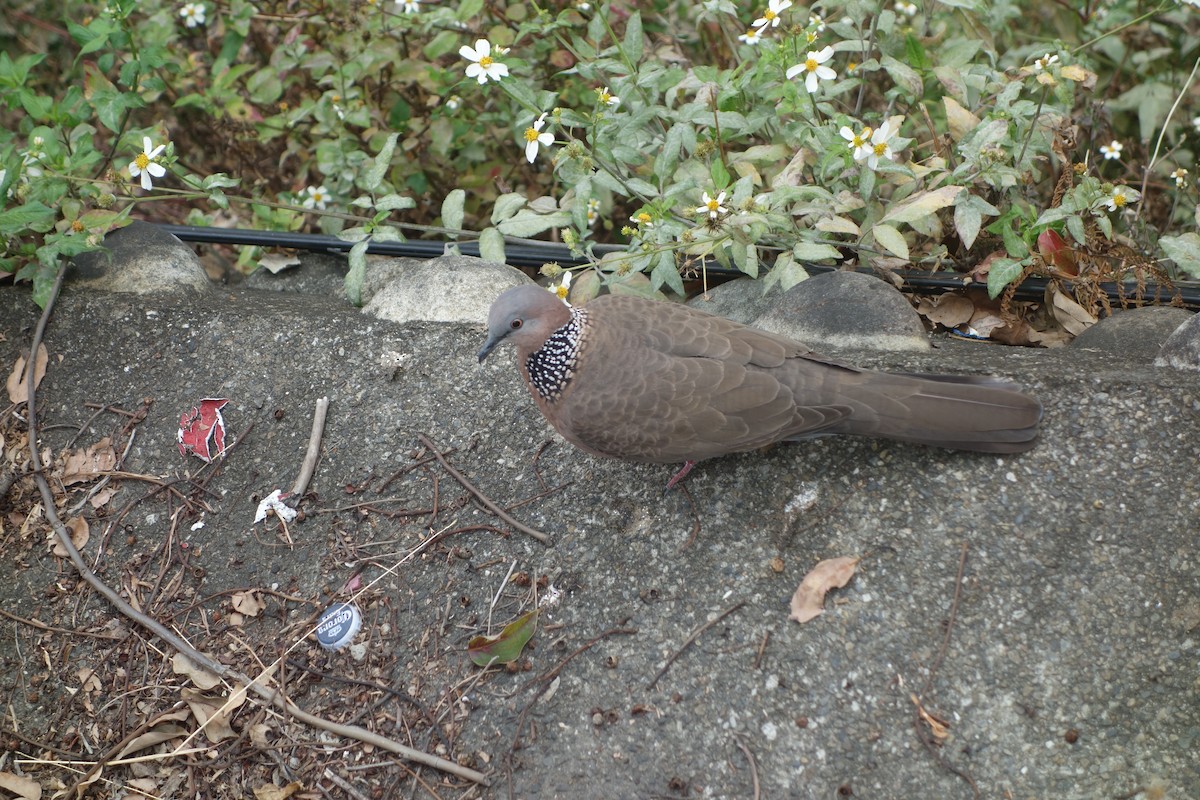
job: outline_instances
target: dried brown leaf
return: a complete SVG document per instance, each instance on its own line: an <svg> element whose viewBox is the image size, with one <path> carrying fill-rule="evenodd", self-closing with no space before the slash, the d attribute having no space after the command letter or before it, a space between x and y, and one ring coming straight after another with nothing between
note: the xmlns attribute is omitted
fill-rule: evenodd
<svg viewBox="0 0 1200 800"><path fill-rule="evenodd" d="M13 793L21 800L40 800L42 793L42 788L40 784L30 778L7 772L0 772L0 788Z"/></svg>
<svg viewBox="0 0 1200 800"><path fill-rule="evenodd" d="M202 690L210 690L221 683L220 678L210 671L197 665L182 653L177 653L172 660L172 668L175 674L186 675L192 682L196 686Z"/></svg>
<svg viewBox="0 0 1200 800"><path fill-rule="evenodd" d="M19 356L13 370L8 377L6 386L11 403L22 404L28 400L28 386L25 380L27 361L24 356ZM44 344L40 344L35 358L34 375L34 386L39 385L45 374L48 360L48 352Z"/></svg>
<svg viewBox="0 0 1200 800"><path fill-rule="evenodd" d="M823 604L826 593L831 589L844 587L855 574L857 566L861 559L856 557L840 557L821 561L805 576L792 598L790 609L790 618L800 623L808 622L823 613Z"/></svg>
<svg viewBox="0 0 1200 800"><path fill-rule="evenodd" d="M65 526L69 532L70 538L76 549L81 551L86 545L90 537L88 522L82 517L75 517L65 523ZM53 542L52 554L60 558L68 558L69 555L58 534L52 531L50 535Z"/></svg>
<svg viewBox="0 0 1200 800"><path fill-rule="evenodd" d="M299 782L294 781L286 786L280 787L270 784L265 785L253 788L255 800L285 800L304 788Z"/></svg>
<svg viewBox="0 0 1200 800"><path fill-rule="evenodd" d="M114 470L117 463L117 456L112 444L111 438L106 436L88 448L71 451L65 457L62 469L62 484L68 485L94 479L97 473Z"/></svg>
<svg viewBox="0 0 1200 800"><path fill-rule="evenodd" d="M165 742L177 739L183 739L187 737L189 732L185 726L172 722L158 724L153 728L129 741L118 754L117 759L123 758L129 755Z"/></svg>
<svg viewBox="0 0 1200 800"><path fill-rule="evenodd" d="M931 734L940 743L949 737L949 723L935 716L926 710L921 702L915 693L910 693L910 699L916 707L919 717L929 726Z"/></svg>
<svg viewBox="0 0 1200 800"><path fill-rule="evenodd" d="M253 617L257 616L265 607L265 605L258 596L257 592L252 591L236 592L232 597L232 603L233 607L237 612L246 616Z"/></svg>
<svg viewBox="0 0 1200 800"><path fill-rule="evenodd" d="M960 294L953 292L947 292L935 297L922 296L919 300L916 310L932 322L948 328L954 328L971 320L976 310L973 302Z"/></svg>
<svg viewBox="0 0 1200 800"><path fill-rule="evenodd" d="M185 686L180 693L183 700L188 704L204 731L210 742L217 743L226 739L236 737L237 733L230 727L229 720L232 713L245 702L245 688L237 688L229 698L217 695L211 695Z"/></svg>
<svg viewBox="0 0 1200 800"><path fill-rule="evenodd" d="M1052 293L1052 310L1055 320L1070 334L1077 336L1096 323L1097 319L1073 299L1061 291L1054 289Z"/></svg>

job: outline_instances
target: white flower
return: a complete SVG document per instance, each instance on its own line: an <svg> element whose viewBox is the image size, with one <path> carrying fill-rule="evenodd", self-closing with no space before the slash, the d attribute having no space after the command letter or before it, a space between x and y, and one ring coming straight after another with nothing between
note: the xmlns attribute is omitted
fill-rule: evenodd
<svg viewBox="0 0 1200 800"><path fill-rule="evenodd" d="M524 138L526 142L525 152L528 163L533 163L538 153L539 146L550 146L554 140L552 135L548 132L540 132L545 123L546 113L542 113L524 132Z"/></svg>
<svg viewBox="0 0 1200 800"><path fill-rule="evenodd" d="M404 14L415 14L419 12L420 8L420 0L396 0L396 4Z"/></svg>
<svg viewBox="0 0 1200 800"><path fill-rule="evenodd" d="M316 187L308 186L305 191L307 196L302 203L303 207L310 209L315 209L324 210L330 197L325 185Z"/></svg>
<svg viewBox="0 0 1200 800"><path fill-rule="evenodd" d="M768 9L763 12L763 16L753 21L752 26L756 28L771 27L777 27L780 23L779 14L791 6L792 4L791 0L769 0Z"/></svg>
<svg viewBox="0 0 1200 800"><path fill-rule="evenodd" d="M589 227L594 225L598 220L601 207L600 201L594 198L588 200L587 205L587 222Z"/></svg>
<svg viewBox="0 0 1200 800"><path fill-rule="evenodd" d="M862 161L867 158L874 151L870 142L872 131L869 127L864 127L861 132L856 134L849 126L844 126L839 131L840 135L852 145L853 149L853 158L857 161Z"/></svg>
<svg viewBox="0 0 1200 800"><path fill-rule="evenodd" d="M726 198L726 193L722 191L718 194L716 198L711 197L707 192L704 192L702 198L703 205L696 208L696 213L700 215L708 215L711 220L715 220L721 215L727 212L727 208L723 204Z"/></svg>
<svg viewBox="0 0 1200 800"><path fill-rule="evenodd" d="M651 228L654 224L652 215L645 211L641 211L630 217L630 221L642 228Z"/></svg>
<svg viewBox="0 0 1200 800"><path fill-rule="evenodd" d="M461 97L457 95L452 95L445 100L445 104L448 109L452 111L457 111L461 104Z"/></svg>
<svg viewBox="0 0 1200 800"><path fill-rule="evenodd" d="M743 34L738 36L738 39L748 45L755 46L760 43L763 39L766 28L764 27L754 28L752 27Z"/></svg>
<svg viewBox="0 0 1200 800"><path fill-rule="evenodd" d="M585 0L576 0L575 4L575 8L580 11L583 12L587 11L591 9L590 3Z"/></svg>
<svg viewBox="0 0 1200 800"><path fill-rule="evenodd" d="M143 152L136 157L128 166L128 170L132 178L141 177L140 183L143 189L148 191L152 189L152 178L162 178L166 173L165 168L154 160L165 150L166 144L161 144L154 148L150 137L143 137Z"/></svg>
<svg viewBox="0 0 1200 800"><path fill-rule="evenodd" d="M1036 59L1033 66L1035 72L1039 72L1043 71L1059 61L1058 55L1047 53L1043 57Z"/></svg>
<svg viewBox="0 0 1200 800"><path fill-rule="evenodd" d="M1101 145L1099 149L1106 160L1116 160L1120 159L1123 146L1119 141L1114 140L1108 145Z"/></svg>
<svg viewBox="0 0 1200 800"><path fill-rule="evenodd" d="M826 27L826 25L822 17L816 14L810 14L808 26L814 28L816 33L820 33L824 31Z"/></svg>
<svg viewBox="0 0 1200 800"><path fill-rule="evenodd" d="M180 10L179 15L183 20L186 27L190 28L194 28L200 25L204 25L206 21L206 7L200 3L188 3Z"/></svg>
<svg viewBox="0 0 1200 800"><path fill-rule="evenodd" d="M1116 211L1130 203L1135 202L1140 198L1140 194L1135 190L1123 185L1114 187L1109 197L1102 201L1106 204L1109 211Z"/></svg>
<svg viewBox="0 0 1200 800"><path fill-rule="evenodd" d="M892 160L894 155L890 145L898 130L892 130L889 122L884 122L879 128L875 129L871 135L869 149L865 155L866 163L869 169L874 170L878 168L879 159Z"/></svg>
<svg viewBox="0 0 1200 800"><path fill-rule="evenodd" d="M905 14L910 17L915 16L919 8L913 2L905 2L904 0L900 0L895 3L893 8L897 12Z"/></svg>
<svg viewBox="0 0 1200 800"><path fill-rule="evenodd" d="M620 98L614 95L609 92L609 87L606 86L601 89L597 89L596 91L599 103L612 107L617 107L621 102Z"/></svg>
<svg viewBox="0 0 1200 800"><path fill-rule="evenodd" d="M1188 170L1183 168L1178 168L1170 175L1175 181L1178 188L1184 188L1187 184L1187 180ZM0 169L0 183L3 183L2 171Z"/></svg>
<svg viewBox="0 0 1200 800"><path fill-rule="evenodd" d="M1192 122L1194 129L1198 132L1200 132L1200 116L1198 116L1193 118Z"/></svg>
<svg viewBox="0 0 1200 800"><path fill-rule="evenodd" d="M460 48L459 53L462 57L472 62L466 68L465 75L469 78L476 78L479 84L484 84L490 79L498 82L502 78L508 76L509 72L507 66L494 60L491 55L492 45L487 39L478 39L473 49L465 45Z"/></svg>
<svg viewBox="0 0 1200 800"><path fill-rule="evenodd" d="M814 93L818 90L819 80L832 80L836 78L835 70L823 65L833 57L833 49L830 45L819 51L808 51L805 62L790 67L786 72L786 76L789 80L801 73L807 73L805 79L805 86L808 93Z"/></svg>
<svg viewBox="0 0 1200 800"><path fill-rule="evenodd" d="M572 277L572 273L568 271L564 271L558 284L547 287L549 291L555 294L566 304Z"/></svg>

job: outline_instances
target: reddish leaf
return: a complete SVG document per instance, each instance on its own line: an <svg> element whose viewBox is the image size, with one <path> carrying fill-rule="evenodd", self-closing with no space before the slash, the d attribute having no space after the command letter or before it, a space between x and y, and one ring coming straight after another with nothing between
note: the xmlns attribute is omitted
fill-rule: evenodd
<svg viewBox="0 0 1200 800"><path fill-rule="evenodd" d="M506 626L498 635L492 636L480 635L472 638L468 644L468 653L472 661L479 666L486 666L496 663L504 664L513 662L519 657L524 647L535 633L536 627L537 609L533 609Z"/></svg>

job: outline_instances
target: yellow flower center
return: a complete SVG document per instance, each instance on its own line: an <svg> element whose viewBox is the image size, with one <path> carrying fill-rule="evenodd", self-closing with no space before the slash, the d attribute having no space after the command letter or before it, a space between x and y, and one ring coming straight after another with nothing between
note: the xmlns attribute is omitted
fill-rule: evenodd
<svg viewBox="0 0 1200 800"><path fill-rule="evenodd" d="M709 199L706 205L710 212L716 213L720 207L718 201L715 199Z"/></svg>
<svg viewBox="0 0 1200 800"><path fill-rule="evenodd" d="M809 72L814 72L819 68L819 64L815 59L810 57L806 60L805 65L805 69Z"/></svg>
<svg viewBox="0 0 1200 800"><path fill-rule="evenodd" d="M561 299L565 300L569 292L569 288L566 286L561 284L555 288L555 294Z"/></svg>
<svg viewBox="0 0 1200 800"><path fill-rule="evenodd" d="M78 220L74 220L71 224L71 229L77 233L86 230L82 222Z"/></svg>
<svg viewBox="0 0 1200 800"><path fill-rule="evenodd" d="M775 12L769 9L764 12L764 19L766 19L768 23L775 19L777 16Z"/></svg>
<svg viewBox="0 0 1200 800"><path fill-rule="evenodd" d="M1126 196L1122 193L1114 193L1111 198L1114 205L1119 208L1125 205L1127 201Z"/></svg>
<svg viewBox="0 0 1200 800"><path fill-rule="evenodd" d="M486 68L490 66L494 63L494 59L489 56L482 56L478 62L481 67Z"/></svg>
<svg viewBox="0 0 1200 800"><path fill-rule="evenodd" d="M647 224L651 222L653 218L649 214L645 212L641 212L636 216L638 224Z"/></svg>
<svg viewBox="0 0 1200 800"><path fill-rule="evenodd" d="M141 154L137 155L134 161L140 171L144 171L150 165L151 161L148 155L142 152Z"/></svg>
<svg viewBox="0 0 1200 800"><path fill-rule="evenodd" d="M525 130L524 136L527 142L532 142L538 139L539 133L534 127L530 127Z"/></svg>
<svg viewBox="0 0 1200 800"><path fill-rule="evenodd" d="M886 143L879 143L874 145L873 146L873 150L877 157L885 157L888 146Z"/></svg>

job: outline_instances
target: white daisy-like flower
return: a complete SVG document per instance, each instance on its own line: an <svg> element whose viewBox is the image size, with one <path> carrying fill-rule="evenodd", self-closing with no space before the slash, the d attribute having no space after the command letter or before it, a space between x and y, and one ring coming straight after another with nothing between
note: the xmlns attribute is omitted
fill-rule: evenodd
<svg viewBox="0 0 1200 800"><path fill-rule="evenodd" d="M1107 207L1109 211L1116 211L1140 199L1140 193L1124 185L1114 186L1110 196L1103 201Z"/></svg>
<svg viewBox="0 0 1200 800"><path fill-rule="evenodd" d="M1042 57L1035 60L1033 67L1035 71L1039 72L1043 71L1059 61L1058 55L1047 53Z"/></svg>
<svg viewBox="0 0 1200 800"><path fill-rule="evenodd" d="M716 220L718 217L727 212L727 208L723 204L726 198L726 193L722 191L715 198L704 192L702 198L703 205L696 208L696 213L700 215L708 215L711 220Z"/></svg>
<svg viewBox="0 0 1200 800"><path fill-rule="evenodd" d="M554 140L552 135L548 132L542 132L547 114L543 112L524 132L524 138L526 142L525 153L528 163L534 163L540 146L550 146Z"/></svg>
<svg viewBox="0 0 1200 800"><path fill-rule="evenodd" d="M461 97L457 95L450 95L445 101L445 106L452 111L457 111L461 105Z"/></svg>
<svg viewBox="0 0 1200 800"><path fill-rule="evenodd" d="M601 89L595 89L600 104L615 108L620 105L621 101L619 97L612 95L609 91L609 87L607 85Z"/></svg>
<svg viewBox="0 0 1200 800"><path fill-rule="evenodd" d="M881 126L872 132L870 140L870 148L865 157L868 168L874 171L877 167L880 159L893 160L894 153L891 148L891 141L899 131L891 129L890 123L885 121Z"/></svg>
<svg viewBox="0 0 1200 800"><path fill-rule="evenodd" d="M786 78L791 79L800 74L805 73L805 86L808 93L815 93L818 89L820 80L832 80L836 78L836 72L823 64L833 57L833 49L830 45L819 51L809 51L804 62L788 68L786 72Z"/></svg>
<svg viewBox="0 0 1200 800"><path fill-rule="evenodd" d="M855 133L849 126L843 126L839 131L840 135L851 144L853 151L853 157L855 161L863 161L874 151L870 141L872 134L872 129L868 127L864 127L861 132Z"/></svg>
<svg viewBox="0 0 1200 800"><path fill-rule="evenodd" d="M900 0L894 4L894 10L899 13L902 13L910 17L915 16L918 10L916 4L902 0Z"/></svg>
<svg viewBox="0 0 1200 800"><path fill-rule="evenodd" d="M771 27L777 27L780 23L780 19L779 14L791 6L792 4L791 0L769 0L768 8L764 11L762 16L756 19L752 22L752 26L756 28Z"/></svg>
<svg viewBox="0 0 1200 800"><path fill-rule="evenodd" d="M1113 140L1107 145L1101 145L1099 149L1105 160L1116 160L1120 159L1123 146L1119 141Z"/></svg>
<svg viewBox="0 0 1200 800"><path fill-rule="evenodd" d="M330 196L325 186L323 185L317 187L311 186L306 187L305 192L307 196L302 202L303 207L310 209L324 210L330 200Z"/></svg>
<svg viewBox="0 0 1200 800"><path fill-rule="evenodd" d="M490 79L498 82L509 74L507 66L495 60L491 54L493 45L486 39L477 39L474 48L465 45L460 48L459 55L471 62L466 68L465 73L467 78L476 78L479 84L484 84Z"/></svg>
<svg viewBox="0 0 1200 800"><path fill-rule="evenodd" d="M572 273L568 271L563 271L559 284L548 286L548 290L555 294L566 304L572 278Z"/></svg>
<svg viewBox="0 0 1200 800"><path fill-rule="evenodd" d="M820 33L824 31L826 27L826 24L822 17L816 14L810 14L809 21L809 27L813 28L816 33Z"/></svg>
<svg viewBox="0 0 1200 800"><path fill-rule="evenodd" d="M589 11L591 7L590 3L585 0L576 0L575 4L575 8L579 11L584 12Z"/></svg>
<svg viewBox="0 0 1200 800"><path fill-rule="evenodd" d="M598 220L601 207L601 202L597 199L593 198L588 200L587 205L587 210L586 214L587 220L588 227L594 226Z"/></svg>
<svg viewBox="0 0 1200 800"><path fill-rule="evenodd" d="M396 0L396 4L403 13L408 14L415 14L419 12L420 8L420 0Z"/></svg>
<svg viewBox="0 0 1200 800"><path fill-rule="evenodd" d="M182 8L179 13L186 27L193 28L205 24L206 20L206 7L200 3L187 3Z"/></svg>
<svg viewBox="0 0 1200 800"><path fill-rule="evenodd" d="M752 27L743 34L736 37L744 43L751 46L756 46L763 40L766 29L765 27Z"/></svg>
<svg viewBox="0 0 1200 800"><path fill-rule="evenodd" d="M1169 175L1174 179L1177 187L1182 188L1186 187L1187 181L1188 170L1184 168L1178 168ZM4 181L0 176L0 184Z"/></svg>
<svg viewBox="0 0 1200 800"><path fill-rule="evenodd" d="M644 229L653 227L654 224L652 215L645 211L640 211L630 217L630 221Z"/></svg>
<svg viewBox="0 0 1200 800"><path fill-rule="evenodd" d="M132 178L140 178L140 183L143 189L148 191L153 188L152 178L162 178L166 173L165 168L154 160L166 149L165 143L154 147L150 137L143 137L143 151L128 166L128 170Z"/></svg>
<svg viewBox="0 0 1200 800"><path fill-rule="evenodd" d="M1192 124L1195 130L1200 134L1200 116L1193 117Z"/></svg>

